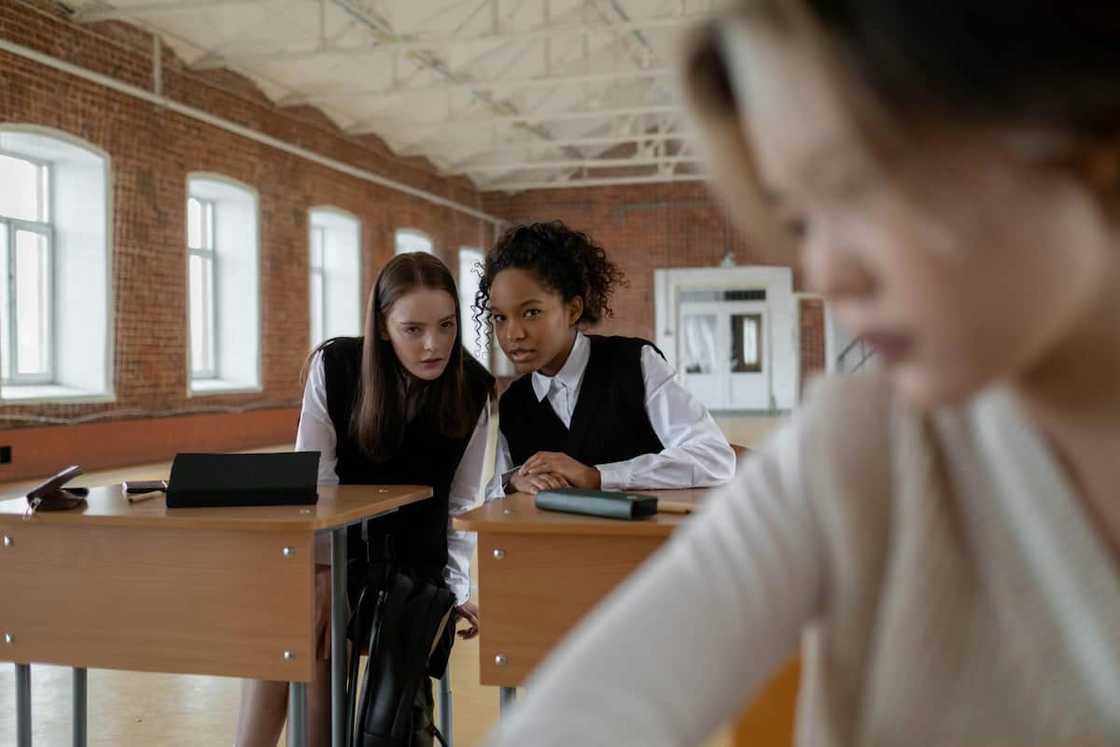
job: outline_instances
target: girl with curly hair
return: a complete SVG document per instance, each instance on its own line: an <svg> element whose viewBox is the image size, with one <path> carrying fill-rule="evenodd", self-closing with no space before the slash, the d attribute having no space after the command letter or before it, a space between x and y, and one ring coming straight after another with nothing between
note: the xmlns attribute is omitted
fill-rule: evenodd
<svg viewBox="0 0 1120 747"><path fill-rule="evenodd" d="M610 297L624 276L589 237L556 221L517 226L502 235L486 257L475 303L476 325L492 324L500 347L523 376L512 383L499 402L500 432L495 477L488 492L491 496L513 490L534 493L544 489L570 487L616 490L700 487L721 484L733 477L735 454L704 406L677 382L674 371L654 345L644 339L584 334L581 329L611 315Z"/></svg>

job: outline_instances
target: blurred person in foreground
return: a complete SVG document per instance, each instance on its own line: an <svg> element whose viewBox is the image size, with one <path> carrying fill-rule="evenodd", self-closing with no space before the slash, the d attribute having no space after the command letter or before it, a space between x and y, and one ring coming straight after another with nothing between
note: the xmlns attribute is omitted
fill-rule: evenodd
<svg viewBox="0 0 1120 747"><path fill-rule="evenodd" d="M1114 3L914 3L895 0L745 0L688 41L683 86L710 159L713 184L732 220L757 247L776 253L800 251L809 290L823 294L845 324L877 348L884 365L879 373L820 381L789 426L777 433L670 543L582 623L527 684L528 695L489 742L502 747L592 745L694 745L743 707L773 672L800 648L804 665L798 716L799 745L1120 744L1120 5Z"/></svg>

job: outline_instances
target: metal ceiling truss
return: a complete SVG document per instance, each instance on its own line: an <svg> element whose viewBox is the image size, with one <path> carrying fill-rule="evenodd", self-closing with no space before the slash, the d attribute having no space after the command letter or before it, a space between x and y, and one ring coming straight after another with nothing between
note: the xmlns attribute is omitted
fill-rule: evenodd
<svg viewBox="0 0 1120 747"><path fill-rule="evenodd" d="M280 103L286 105L317 105L335 101L374 98L387 102L409 96L471 92L479 90L502 91L523 90L556 86L662 78L670 78L675 72L667 67L647 70L619 71L599 73L542 76L518 78L499 78L491 80L473 80L461 83L447 83L414 87L399 85L370 89L362 89L293 96Z"/></svg>
<svg viewBox="0 0 1120 747"><path fill-rule="evenodd" d="M509 143L478 151L467 158L452 164L453 169L463 169L475 163L481 156L505 153L526 153L564 146L582 147L587 146L615 146L630 143L642 144L659 141L679 141L686 144L691 136L688 132L662 132L645 134L573 138L542 142ZM686 149L682 145L681 152Z"/></svg>
<svg viewBox="0 0 1120 747"><path fill-rule="evenodd" d="M557 25L525 30L490 32L481 34L453 34L399 35L392 41L324 48L298 49L282 48L268 51L224 54L206 58L193 64L196 69L208 69L220 67L239 67L256 64L284 62L304 62L317 59L384 54L402 51L422 50L444 52L455 47L488 43L499 45L579 34L586 35L656 29L670 29L690 25L708 15L690 14L686 16L679 16L613 23ZM248 0L233 0L240 3Z"/></svg>
<svg viewBox="0 0 1120 747"><path fill-rule="evenodd" d="M500 191L513 193L528 190L549 189L584 188L590 187L692 181L706 181L708 177L703 173L683 173L661 174L644 175L643 176L605 177L573 177L548 180L504 181L487 183L479 188L483 191Z"/></svg>
<svg viewBox="0 0 1120 747"><path fill-rule="evenodd" d="M547 169L590 168L615 168L685 163L701 163L700 159L694 156L658 156L654 157L599 158L543 161L527 161L497 164L470 165L461 168L460 174L476 174L495 171L504 172Z"/></svg>
<svg viewBox="0 0 1120 747"><path fill-rule="evenodd" d="M400 155L425 155L446 174L467 175L480 189L504 191L704 179L687 132L678 124L682 109L670 102L672 72L649 33L682 27L710 17L710 13L688 13L682 0L663 5L665 12L646 18L630 18L618 0L588 0L560 17L553 17L551 0L473 0L445 5L428 23L461 9L453 31L400 33L395 27L395 2L377 4L371 0L174 0L113 8L102 2L88 3L74 15L77 21L133 20L151 28L151 18L240 7L283 4L291 8L318 5L318 26L306 36L315 46L246 49L233 43L222 49L158 29L153 30L205 51L189 66L197 71L226 66L262 80L260 65L353 58L362 55L391 55L392 77L388 85L347 90L294 90L290 83L280 105L318 105L353 135L378 134ZM428 97L419 111L431 115L432 100L444 97L447 116L438 120L401 119L402 106L391 112L376 112L409 97ZM463 157L463 150L472 138L460 138L457 152L447 132L457 129L491 144ZM522 30L513 27L525 7L540 7L540 24ZM343 13L349 22L327 33L327 4ZM475 53L469 60L459 60L454 70L443 55L467 46ZM468 95L477 103L469 113L455 113L454 96ZM369 43L339 43L357 27L369 32ZM482 79L472 74L489 61L512 52L497 71L492 64ZM553 41L569 41L560 70L554 57ZM593 51L616 61L606 71L592 56ZM565 91L565 108L546 106ZM400 75L402 55L411 65L409 75ZM539 68L544 72L518 76L516 70ZM410 80L422 72L426 80L410 86ZM522 94L531 90L545 93L526 99ZM577 99L569 95L574 87L584 94ZM550 150L537 161L532 154ZM521 107L532 100L533 112Z"/></svg>
<svg viewBox="0 0 1120 747"><path fill-rule="evenodd" d="M494 117L507 118L517 127L522 129L545 140L551 140L551 134L544 128L528 120L517 120L519 113L517 107L507 100L499 101L490 91L484 90L470 89L470 93L491 111L495 112ZM333 0L334 4L342 9L357 20L368 25L376 38L393 39L392 33L387 22L373 13L366 10L358 0ZM452 84L464 84L472 82L466 74L455 72L432 51L423 51L412 53L422 65L428 68ZM352 134L361 134L360 129L352 127L347 130ZM578 158L580 152L572 150L566 154ZM493 0L495 9L498 5L497 0ZM527 44L522 54L530 47ZM516 58L510 64L516 64ZM376 128L372 132L377 133Z"/></svg>
<svg viewBox="0 0 1120 747"><path fill-rule="evenodd" d="M413 132L443 131L452 128L508 124L554 122L590 119L612 118L628 114L651 114L676 112L679 107L667 106L654 106L607 108L584 111L562 111L526 114L498 114L475 117L451 117L432 122L421 122L405 120L403 123ZM359 124L347 130L352 134L366 134L377 131L376 123L371 122Z"/></svg>
<svg viewBox="0 0 1120 747"><path fill-rule="evenodd" d="M80 10L74 14L73 21L88 23L112 20L130 20L154 16L223 8L258 5L280 2L290 2L294 0L180 0L176 2L154 3L121 7L105 7L100 3L87 9ZM308 4L317 3L319 0L296 0Z"/></svg>

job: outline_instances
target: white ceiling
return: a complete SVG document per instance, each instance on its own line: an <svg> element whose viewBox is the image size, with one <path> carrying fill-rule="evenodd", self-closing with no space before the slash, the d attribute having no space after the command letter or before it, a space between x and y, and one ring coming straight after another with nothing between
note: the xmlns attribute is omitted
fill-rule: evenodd
<svg viewBox="0 0 1120 747"><path fill-rule="evenodd" d="M427 156L445 175L466 175L479 189L515 191L549 187L698 179L701 164L685 138L687 130L672 78L677 37L681 31L709 17L722 0L157 0L69 0L79 21L118 19L133 22L158 34L192 69L226 67L246 75L279 105L315 105L348 133L376 133L398 154Z"/></svg>

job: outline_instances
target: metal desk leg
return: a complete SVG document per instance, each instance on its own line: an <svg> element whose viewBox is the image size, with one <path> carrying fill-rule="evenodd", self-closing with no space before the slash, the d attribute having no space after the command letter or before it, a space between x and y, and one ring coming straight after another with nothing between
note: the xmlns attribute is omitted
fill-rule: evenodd
<svg viewBox="0 0 1120 747"><path fill-rule="evenodd" d="M500 716L505 717L514 704L516 697L517 688L505 687L501 687L499 691L500 699Z"/></svg>
<svg viewBox="0 0 1120 747"><path fill-rule="evenodd" d="M346 722L347 704L345 697L347 672L347 655L346 630L347 608L347 527L343 527L331 531L331 548L332 552L331 573L332 585L330 629L331 633L331 747L346 747L348 730Z"/></svg>
<svg viewBox="0 0 1120 747"><path fill-rule="evenodd" d="M309 746L307 687L306 683L292 681L289 685L289 695L287 729L287 737L288 747L305 747Z"/></svg>
<svg viewBox="0 0 1120 747"><path fill-rule="evenodd" d="M450 663L448 663L444 674L440 681L440 719L439 728L445 739L447 747L453 747L453 742L452 729L453 725L452 716L452 699L451 682Z"/></svg>
<svg viewBox="0 0 1120 747"><path fill-rule="evenodd" d="M15 666L17 713L17 747L31 747L31 677L30 664L17 664Z"/></svg>
<svg viewBox="0 0 1120 747"><path fill-rule="evenodd" d="M73 717L72 721L73 733L73 747L86 747L87 743L87 669L74 667L73 672Z"/></svg>

